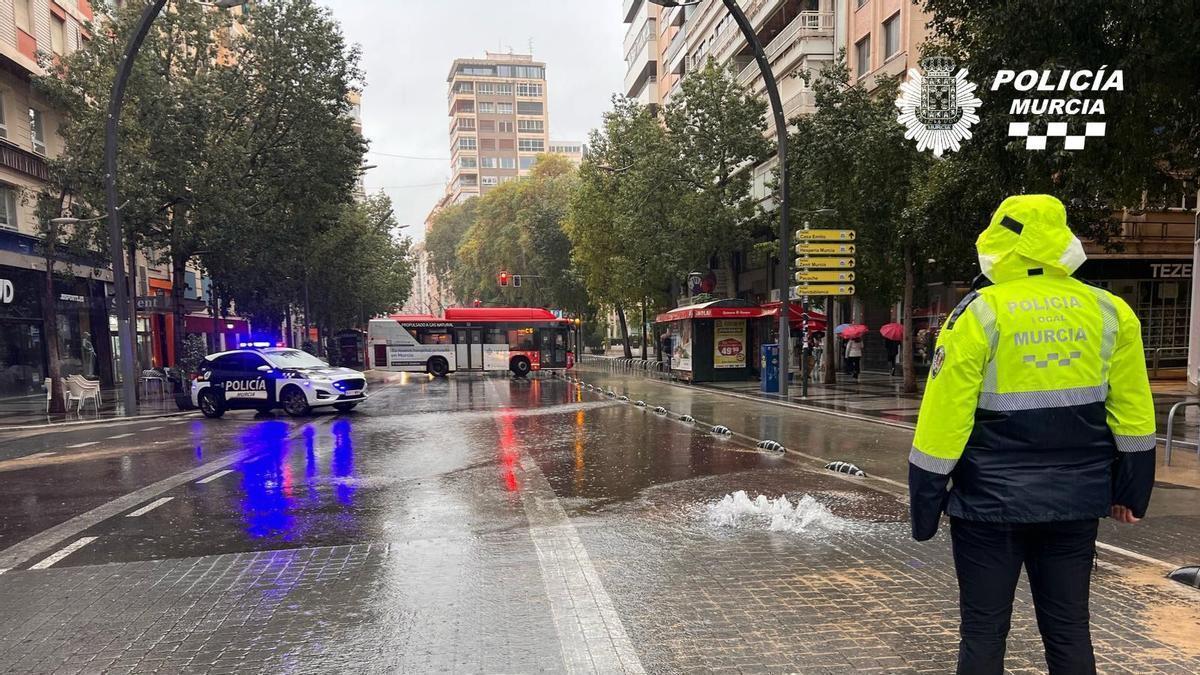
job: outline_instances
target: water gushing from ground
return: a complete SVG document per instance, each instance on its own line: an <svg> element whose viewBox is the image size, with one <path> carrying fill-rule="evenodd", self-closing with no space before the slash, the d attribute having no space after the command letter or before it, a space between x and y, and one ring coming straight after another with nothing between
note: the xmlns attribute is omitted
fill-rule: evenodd
<svg viewBox="0 0 1200 675"><path fill-rule="evenodd" d="M744 490L739 490L707 506L706 511L709 522L714 526L743 529L765 529L778 532L809 533L852 530L858 525L853 521L834 515L826 506L810 495L803 495L794 505L785 495L773 499L761 494L752 500Z"/></svg>

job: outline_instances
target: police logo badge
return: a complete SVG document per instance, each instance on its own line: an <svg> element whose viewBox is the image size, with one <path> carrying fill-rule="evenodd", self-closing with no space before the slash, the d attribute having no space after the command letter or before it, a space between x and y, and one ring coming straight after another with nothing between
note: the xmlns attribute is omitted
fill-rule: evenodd
<svg viewBox="0 0 1200 675"><path fill-rule="evenodd" d="M946 355L944 346L938 346L935 351L930 372L931 379L936 379L944 363Z"/></svg>
<svg viewBox="0 0 1200 675"><path fill-rule="evenodd" d="M980 121L975 111L983 102L975 95L976 85L966 80L967 70L961 69L955 72L956 64L953 59L942 56L931 56L921 59L920 65L927 72L923 75L916 69L908 70L908 80L901 85L900 94L894 105L901 110L896 120L906 127L905 139L917 141L918 151L931 150L936 157L941 157L946 150L959 151L961 141L971 138L970 126Z"/></svg>

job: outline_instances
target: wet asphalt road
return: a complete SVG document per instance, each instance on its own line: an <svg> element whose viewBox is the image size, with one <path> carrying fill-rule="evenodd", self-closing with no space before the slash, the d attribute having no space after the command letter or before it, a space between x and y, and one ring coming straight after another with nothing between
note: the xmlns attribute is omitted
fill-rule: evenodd
<svg viewBox="0 0 1200 675"><path fill-rule="evenodd" d="M444 381L414 377L382 387L356 412L297 419L231 412L222 421L188 417L0 439L0 635L0 672L870 672L945 672L953 659L955 615L952 569L944 536L925 546L909 541L899 483L831 474L804 457L755 451L743 438L728 438L561 380L457 376ZM1195 598L1179 594L1135 565L1110 564L1097 574L1097 648L1109 672L1195 672L1200 665L1200 637L1177 628L1200 625ZM886 432L824 417L814 431L829 448L850 452ZM1040 647L1026 606L1010 642L1010 665L1039 669ZM799 422L777 410L754 418L763 438ZM739 490L791 500L787 504L719 501ZM733 410L696 399L694 411L719 415ZM689 403L674 392L673 408Z"/></svg>

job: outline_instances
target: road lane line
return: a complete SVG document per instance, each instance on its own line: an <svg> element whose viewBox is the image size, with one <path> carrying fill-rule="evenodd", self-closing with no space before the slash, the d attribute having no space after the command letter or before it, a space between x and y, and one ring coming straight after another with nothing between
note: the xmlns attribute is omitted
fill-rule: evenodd
<svg viewBox="0 0 1200 675"><path fill-rule="evenodd" d="M126 517L139 517L172 500L174 497L162 497L139 509L128 514Z"/></svg>
<svg viewBox="0 0 1200 675"><path fill-rule="evenodd" d="M147 432L151 431L160 430L165 427L161 426L154 426L156 427L151 427L142 429L141 431L143 432Z"/></svg>
<svg viewBox="0 0 1200 675"><path fill-rule="evenodd" d="M119 515L164 493L223 468L242 461L251 461L244 452L233 451L227 456L179 473L124 495L43 531L0 551L0 569L13 569L58 544L108 519ZM337 417L314 421L313 426L329 426ZM303 426L287 437L290 442L302 438Z"/></svg>
<svg viewBox="0 0 1200 675"><path fill-rule="evenodd" d="M125 438L135 435L132 433L123 433L125 434L120 434L108 437L107 441L108 440L116 440Z"/></svg>
<svg viewBox="0 0 1200 675"><path fill-rule="evenodd" d="M197 485L198 484L206 484L213 481L233 472L227 469L218 472L199 480L195 481Z"/></svg>
<svg viewBox="0 0 1200 675"><path fill-rule="evenodd" d="M87 447L98 444L100 441L93 441L89 442L84 442L66 446L64 446L68 449L75 449L80 448Z"/></svg>
<svg viewBox="0 0 1200 675"><path fill-rule="evenodd" d="M47 452L41 452L29 455L18 459L32 459L46 457L51 456L57 453L53 451Z"/></svg>
<svg viewBox="0 0 1200 675"><path fill-rule="evenodd" d="M90 536L81 538L39 562L31 566L30 569L45 569L50 567L76 551L96 540L96 536Z"/></svg>

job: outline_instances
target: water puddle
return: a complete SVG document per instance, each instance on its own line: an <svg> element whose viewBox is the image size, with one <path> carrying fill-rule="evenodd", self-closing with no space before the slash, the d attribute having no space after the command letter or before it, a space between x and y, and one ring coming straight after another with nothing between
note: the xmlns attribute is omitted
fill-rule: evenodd
<svg viewBox="0 0 1200 675"><path fill-rule="evenodd" d="M825 504L810 495L802 495L795 504L784 495L773 499L761 494L751 499L744 490L739 490L707 505L703 511L710 525L720 528L813 534L822 533L860 531L866 528L866 524L835 515Z"/></svg>

